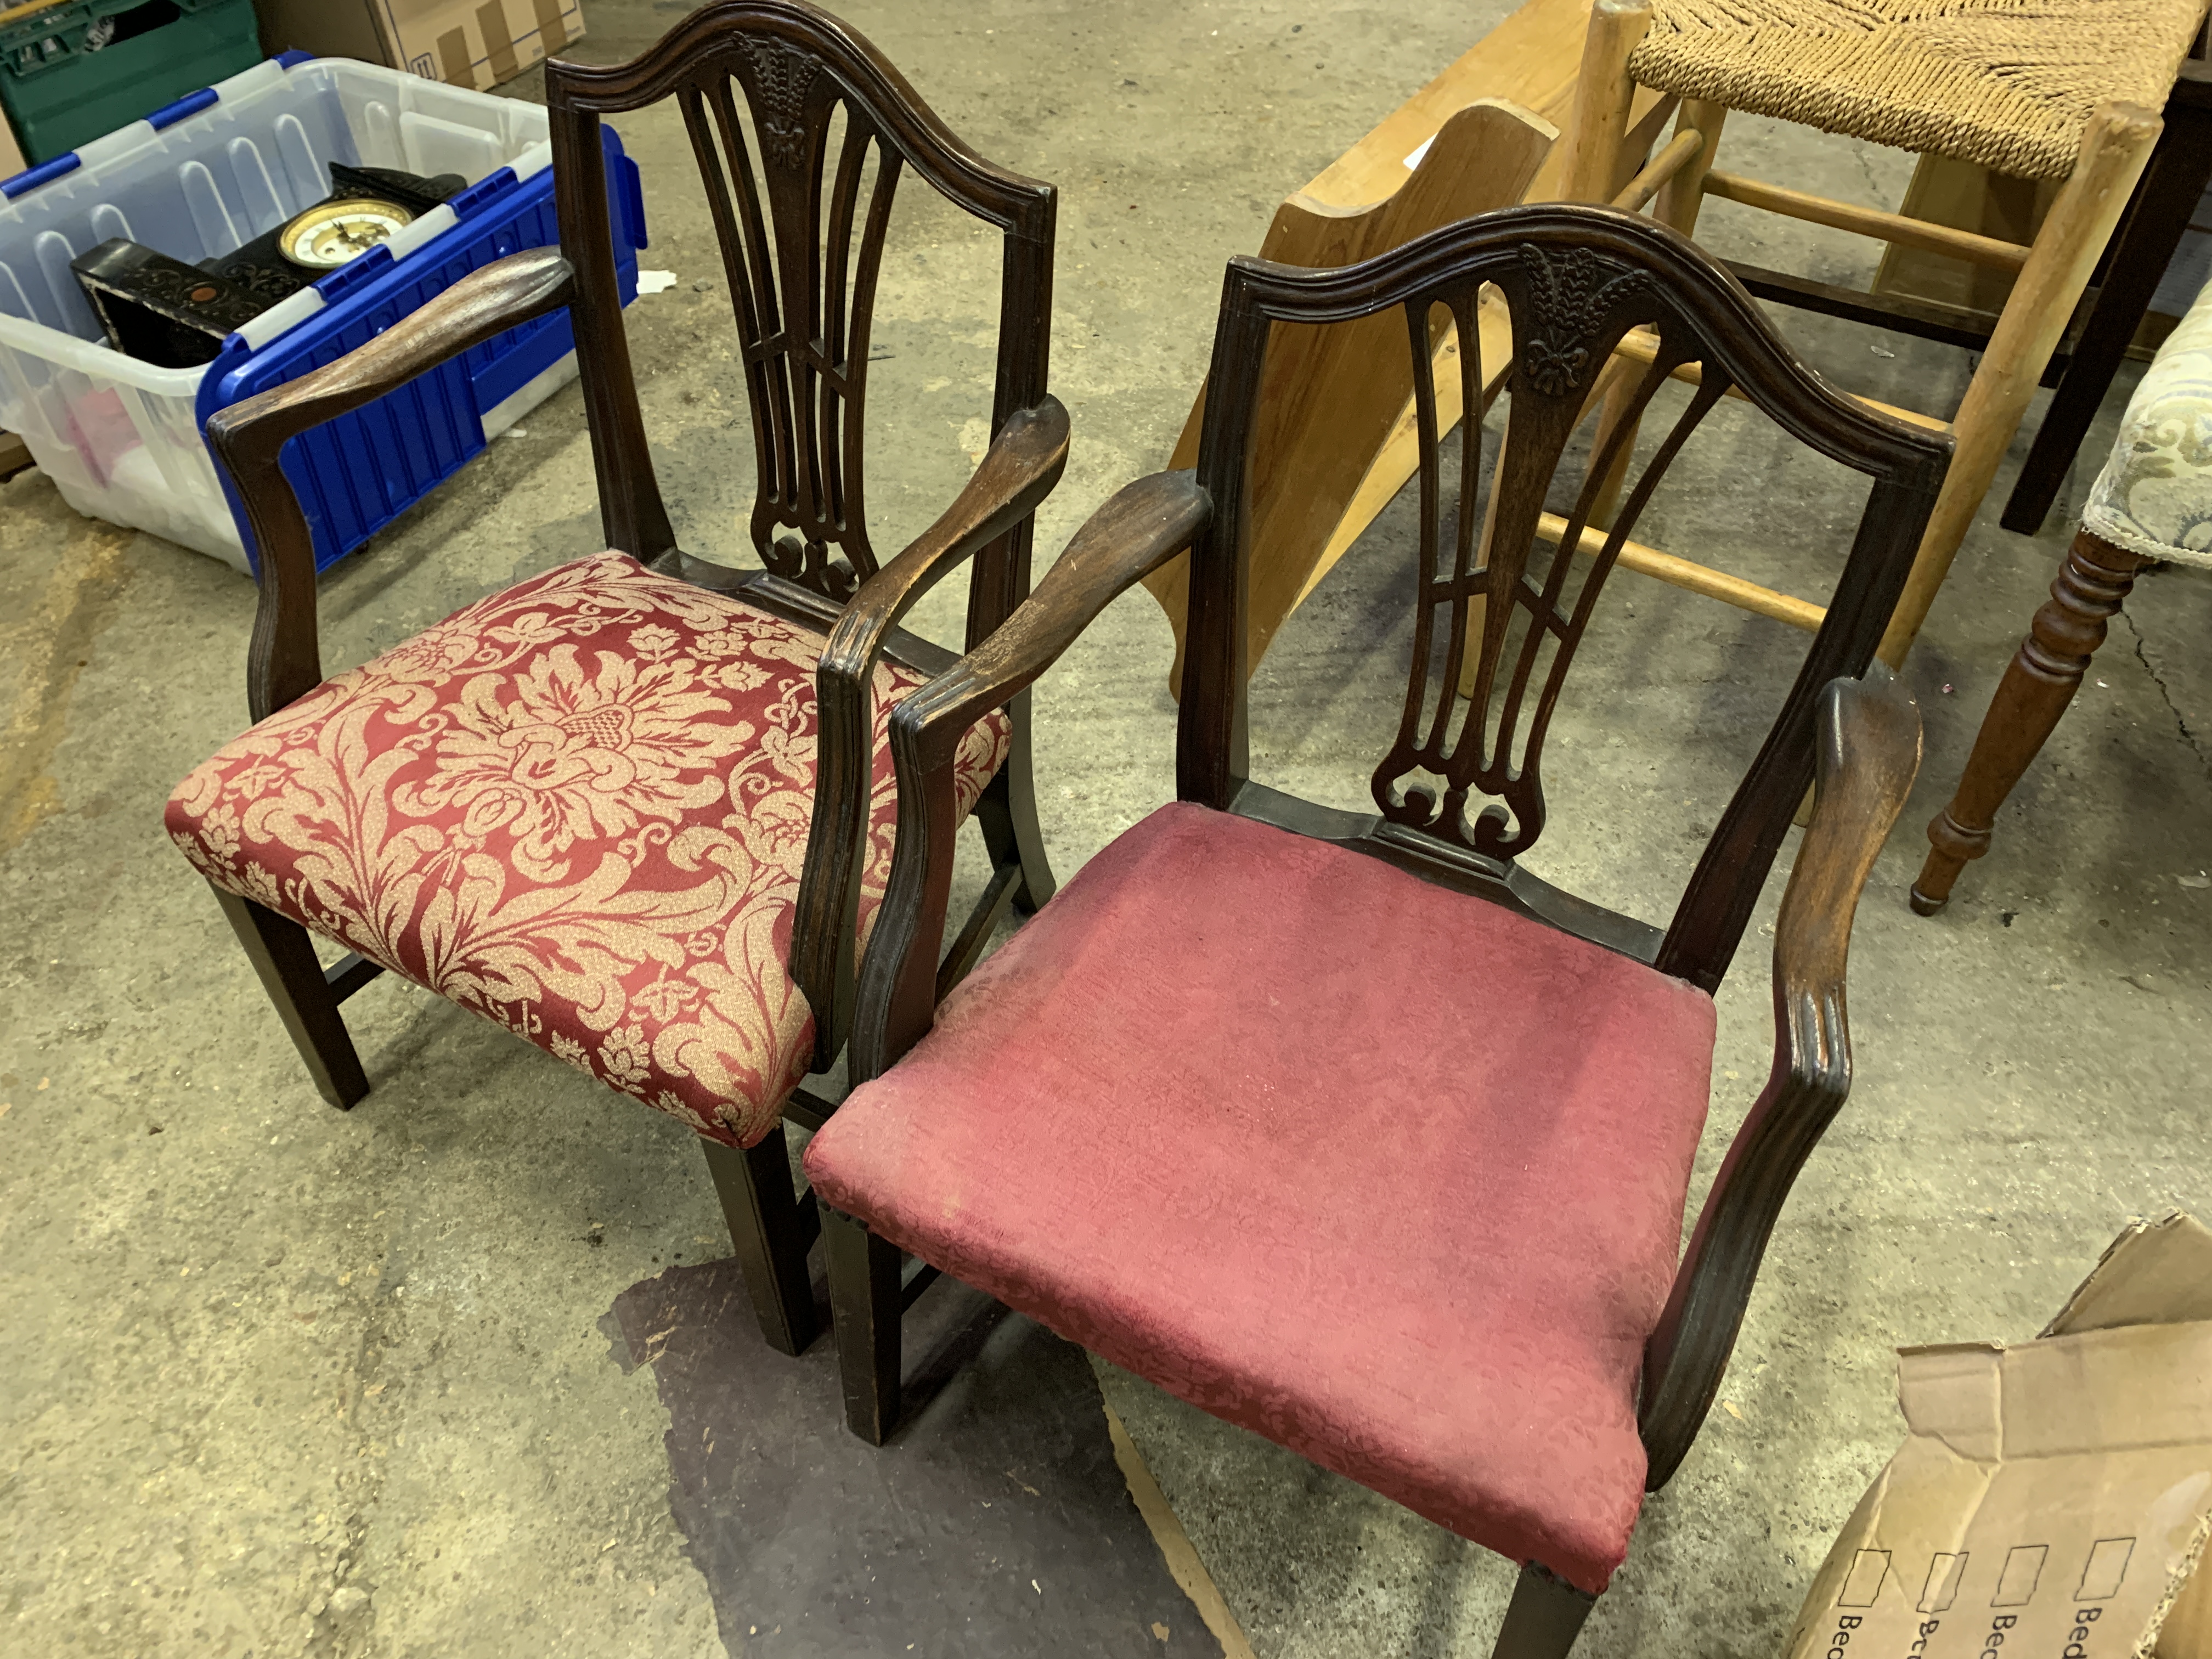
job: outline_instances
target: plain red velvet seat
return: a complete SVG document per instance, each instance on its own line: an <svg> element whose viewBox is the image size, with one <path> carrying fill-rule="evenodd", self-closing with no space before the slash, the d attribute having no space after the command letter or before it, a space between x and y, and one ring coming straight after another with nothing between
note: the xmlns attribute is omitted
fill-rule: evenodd
<svg viewBox="0 0 2212 1659"><path fill-rule="evenodd" d="M890 1073L856 1091L811 1144L805 1163L819 1194L902 1247L1216 1414L1255 1430L1516 1560L1538 1559L1589 1591L1601 1590L1626 1553L1647 1469L1635 1419L1639 1362L1675 1273L1687 1180L1706 1110L1716 1014L1705 994L1625 957L1349 850L1194 805L1174 803L1127 831L939 1007L934 1030Z"/></svg>

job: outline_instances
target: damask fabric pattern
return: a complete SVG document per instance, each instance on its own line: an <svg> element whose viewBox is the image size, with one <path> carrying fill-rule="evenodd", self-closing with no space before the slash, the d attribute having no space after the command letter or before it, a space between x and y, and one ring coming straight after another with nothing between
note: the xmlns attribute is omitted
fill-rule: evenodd
<svg viewBox="0 0 2212 1659"><path fill-rule="evenodd" d="M1629 60L1633 78L1653 88L1917 152L1938 153L2029 179L2063 178L2072 171L2087 119L2099 102L2118 100L2159 111L2203 11L2203 0L1652 0L1652 26Z"/></svg>
<svg viewBox="0 0 2212 1659"><path fill-rule="evenodd" d="M215 884L298 921L726 1144L751 1145L766 1133L811 1060L813 1015L788 972L793 915L815 799L817 634L610 552L560 567L471 605L383 656L333 678L227 745L181 782L167 806L167 829L185 854ZM902 665L881 664L874 678L874 789L859 912L864 942L884 891L896 835L896 793L886 739L890 710L923 679ZM969 730L956 759L956 794L963 817L1007 754L1008 724L995 714Z"/></svg>
<svg viewBox="0 0 2212 1659"><path fill-rule="evenodd" d="M1642 963L1360 854L1189 803L1171 803L1116 839L945 1000L933 1030L889 1073L857 1088L809 1145L805 1163L822 1198L915 1255L1185 1400L1281 1443L1517 1562L1535 1559L1587 1590L1602 1590L1626 1554L1648 1468L1636 1421L1640 1362L1674 1278L1688 1180L1706 1113L1716 1019L1710 997Z"/></svg>
<svg viewBox="0 0 2212 1659"><path fill-rule="evenodd" d="M2128 550L2165 561L2212 568L2212 286L2207 286L2159 350L2127 405L2112 451L2090 491L2081 522L2090 532Z"/></svg>

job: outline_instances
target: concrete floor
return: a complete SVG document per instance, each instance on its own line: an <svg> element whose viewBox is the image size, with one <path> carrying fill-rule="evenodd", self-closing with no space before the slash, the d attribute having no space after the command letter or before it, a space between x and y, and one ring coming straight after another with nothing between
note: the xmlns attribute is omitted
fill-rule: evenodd
<svg viewBox="0 0 2212 1659"><path fill-rule="evenodd" d="M453 1008L386 980L348 1006L375 1091L349 1116L322 1107L204 890L158 827L170 785L241 725L250 585L195 553L76 518L36 471L0 489L0 1650L12 1655L706 1655L749 1643L717 1610L670 1508L669 1420L647 1368L612 1362L601 1323L623 1291L669 1267L727 1255L726 1235L689 1133ZM1899 1439L1891 1350L1900 1344L2032 1334L2130 1214L2212 1206L2201 1078L2212 994L2212 584L2183 573L2148 577L2080 698L1942 918L1913 918L1903 895L1999 672L2057 562L2086 467L2038 540L1977 526L1909 669L1929 731L1923 779L1861 911L1851 987L1858 1086L1784 1212L1723 1395L1699 1443L1645 1520L1581 1650L1644 1656L1771 1654L1838 1523ZM1074 416L1074 462L1040 520L1048 555L1111 489L1165 458L1204 365L1223 258L1255 247L1274 205L1506 12L1506 0L1407 9L1351 0L850 0L845 9L976 149L1062 188L1054 386ZM1502 1608L1510 1567L1387 1503L1102 1366L1100 1380L1262 1659L1483 1652ZM1623 574L1553 741L1555 827L1534 866L1602 901L1661 919L1802 644L1784 629ZM580 403L570 389L325 583L325 661L357 661L490 588L599 546ZM678 123L661 112L619 123L645 171L654 265L683 279L633 311L630 332L665 488L695 551L738 559L750 471L744 411L706 218ZM964 477L988 413L992 249L911 187L887 262L872 406L878 545L898 546ZM1351 803L1396 715L1409 551L1401 501L1286 629L1256 682L1255 763L1272 782ZM1063 875L1172 791L1168 629L1140 592L1095 626L1037 692L1043 828ZM1647 522L1649 538L1818 597L1858 499L1733 414L1693 446ZM1933 407L1964 386L1961 354L1793 318L1806 355L1850 387ZM1729 140L1744 170L1840 195L1894 202L1908 158L1747 121ZM1723 994L1714 1106L1692 1204L1766 1070L1769 995L1756 932ZM1765 227L1723 204L1705 228L1721 250L1845 281L1870 273L1865 244ZM689 9L675 0L592 0L583 58L625 58ZM958 601L947 594L923 625L945 638Z"/></svg>

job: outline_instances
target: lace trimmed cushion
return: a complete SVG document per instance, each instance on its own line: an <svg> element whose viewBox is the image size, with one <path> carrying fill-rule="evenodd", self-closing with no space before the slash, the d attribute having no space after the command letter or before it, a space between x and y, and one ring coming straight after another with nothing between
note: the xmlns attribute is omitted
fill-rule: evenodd
<svg viewBox="0 0 2212 1659"><path fill-rule="evenodd" d="M750 1145L766 1133L811 1061L814 1018L788 970L793 916L815 799L817 634L610 552L562 566L475 603L381 657L335 677L231 742L180 783L166 809L168 830L185 855L216 884L282 913L726 1144ZM893 849L897 797L886 739L890 711L923 677L888 662L875 675L873 794L859 915L864 941L883 896ZM1006 756L1009 726L994 713L967 733L956 762L956 791L963 816Z"/></svg>
<svg viewBox="0 0 2212 1659"><path fill-rule="evenodd" d="M2148 557L2212 568L2212 286L2207 286L2158 352L2126 407L2111 456L2093 485L2081 518L2084 527L2106 541Z"/></svg>

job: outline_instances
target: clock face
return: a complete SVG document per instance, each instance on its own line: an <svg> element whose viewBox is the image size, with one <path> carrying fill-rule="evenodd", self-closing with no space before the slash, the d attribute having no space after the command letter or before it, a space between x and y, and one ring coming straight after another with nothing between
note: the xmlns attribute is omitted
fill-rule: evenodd
<svg viewBox="0 0 2212 1659"><path fill-rule="evenodd" d="M411 222L413 216L407 209L389 202L362 198L326 203L308 210L284 225L278 245L284 258L296 264L313 270L336 269L382 243Z"/></svg>

